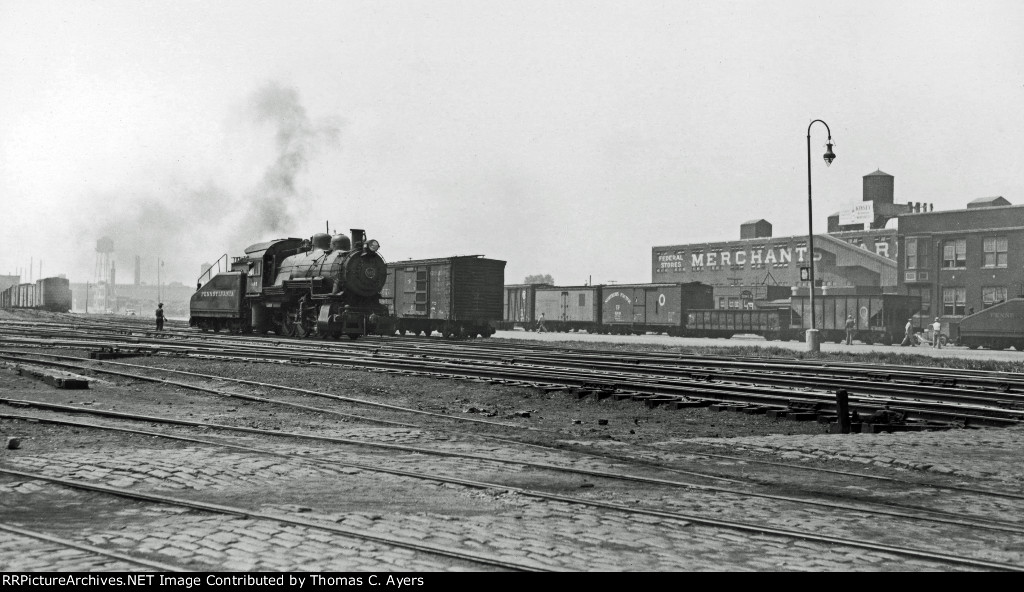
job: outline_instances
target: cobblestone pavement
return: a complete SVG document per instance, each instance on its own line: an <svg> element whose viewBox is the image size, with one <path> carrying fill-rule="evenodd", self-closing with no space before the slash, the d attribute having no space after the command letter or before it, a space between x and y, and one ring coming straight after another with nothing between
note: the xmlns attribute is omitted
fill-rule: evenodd
<svg viewBox="0 0 1024 592"><path fill-rule="evenodd" d="M853 510L836 511L732 493L614 481L498 462L503 459L558 464L589 470L614 470L710 484L696 477L662 472L622 461L476 439L447 432L443 418L422 429L356 423L254 403L191 395L185 389L153 387L126 380L98 383L93 390L66 394L18 377L0 377L25 398L125 411L309 433L368 442L408 445L486 457L470 459L214 430L142 424L147 429L275 450L286 457L89 429L0 420L0 443L12 433L23 440L19 450L0 449L0 467L250 510L350 530L356 535L258 517L239 517L82 491L44 481L0 474L0 522L143 558L200 570L417 571L496 569L487 565L363 538L355 534L387 536L436 548L452 548L544 570L669 570L948 571L966 568L894 554L711 526L696 519L668 519L642 514L641 510L663 509L698 516L877 540L898 547L927 548L1024 566L1024 535L883 517ZM551 443L661 461L695 472L717 472L746 483L721 483L731 489L841 500L850 503L883 500L1024 524L1024 501L938 489L927 484L960 485L1020 493L1024 472L1018 461L1024 448L1024 428L860 435L794 434L731 438L680 437L685 421L656 432L653 428L683 416L663 412L577 402L557 395L539 395L528 402L550 417L560 410L562 426L578 413L590 412L589 422L613 413L618 436L634 427L646 437L627 442L574 428L556 433ZM0 570L124 570L125 563L27 537L0 535ZM494 395L501 389L371 376L373 390L348 389L365 397L381 397L406 385L427 384L437 392L408 390L411 401L457 409ZM482 489L343 466L343 462L505 484L498 489ZM625 504L631 511L604 509L522 496L516 487ZM920 480L921 486L892 486L858 477L838 477L758 461ZM325 373L321 379L363 380L368 373ZM725 414L712 420L695 412L690 421L726 424ZM123 425L119 420L88 417L87 421ZM458 399L442 394L460 388ZM505 404L524 405L521 397Z"/></svg>
<svg viewBox="0 0 1024 592"><path fill-rule="evenodd" d="M659 447L669 449L680 444L705 446L717 451L751 452L770 454L789 462L830 461L845 461L896 469L962 477L1011 488L1014 492L1023 494L1024 468L1019 460L1024 447L1024 425L1015 427L925 432L904 432L873 434L836 434L741 437L725 440L713 438L697 438L659 443Z"/></svg>
<svg viewBox="0 0 1024 592"><path fill-rule="evenodd" d="M253 508L446 548L457 548L541 569L567 570L715 570L719 569L876 570L954 569L941 564L883 553L729 530L681 521L528 498L509 491L482 490L342 467L332 468L291 459L270 458L203 448L138 448L126 453L111 450L7 457L5 466L60 477L143 491L161 491L180 497ZM4 479L0 484L0 510L14 522L47 506L78 509L64 516L75 525L84 512L92 518L74 531L80 542L199 569L250 570L399 570L480 569L477 565L310 528L142 503L115 502L103 494L75 492L46 482ZM656 501L701 515L752 520L774 517L777 525L823 532L850 532L863 517L852 515L836 519L820 512L734 496L677 492ZM27 554L0 551L0 565L12 569L63 568L65 561L84 561L79 552L62 554L46 565L49 545L29 544L39 551ZM966 552L978 554L999 539L989 534L962 541ZM449 461L416 459L417 470L431 472ZM1019 560L1019 541L997 559ZM644 494L618 490L611 497L631 496L640 508ZM947 535L941 527L917 527L936 535ZM40 528L30 519L24 527Z"/></svg>

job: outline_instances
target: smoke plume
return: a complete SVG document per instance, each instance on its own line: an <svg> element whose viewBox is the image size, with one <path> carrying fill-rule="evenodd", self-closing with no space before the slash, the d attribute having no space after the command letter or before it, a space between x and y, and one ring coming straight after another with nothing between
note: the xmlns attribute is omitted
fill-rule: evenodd
<svg viewBox="0 0 1024 592"><path fill-rule="evenodd" d="M143 281L154 282L157 257L165 261L162 281L177 280L190 284L198 274L202 263L211 262L226 251L230 255L240 255L243 247L272 238L297 235L293 213L312 206L313 196L297 184L297 179L315 156L325 149L339 145L340 123L335 119L312 120L300 102L297 90L272 82L253 92L231 120L244 124L240 136L270 139L269 150L256 150L263 154L270 153L270 160L261 173L247 179L225 179L209 173L201 175L182 173L169 157L164 178L126 179L123 186L115 190L93 193L82 203L76 235L77 243L91 246L77 253L72 278L91 279L94 254L91 247L100 236L113 238L119 283L132 281L131 272L136 254L142 257ZM238 146L240 154L251 154L250 146ZM198 168L217 171L218 162ZM266 136L269 127L273 136Z"/></svg>
<svg viewBox="0 0 1024 592"><path fill-rule="evenodd" d="M296 186L296 176L306 169L311 158L323 148L337 146L340 134L340 123L334 119L311 121L304 107L300 104L297 91L272 82L257 91L250 100L249 109L253 122L262 126L271 125L275 130L276 157L265 172L261 181L246 197L245 201L248 205L245 227L250 236L267 236L284 233L294 233L292 210L310 205L312 201L310 194L299 191Z"/></svg>

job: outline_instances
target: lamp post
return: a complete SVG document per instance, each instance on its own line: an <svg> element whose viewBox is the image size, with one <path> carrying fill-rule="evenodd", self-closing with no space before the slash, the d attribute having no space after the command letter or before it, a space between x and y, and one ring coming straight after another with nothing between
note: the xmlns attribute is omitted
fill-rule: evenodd
<svg viewBox="0 0 1024 592"><path fill-rule="evenodd" d="M814 123L819 122L825 125L828 134L827 149L823 156L826 166L830 166L835 157L832 148L833 144L829 127L823 120L816 119L809 124L807 134L808 189L808 235L809 273L810 284L809 289L809 299L811 315L811 324L806 333L806 340L809 352L820 352L820 338L817 328L814 301L815 282L814 267L814 259L813 218L811 172L811 145L810 130Z"/></svg>

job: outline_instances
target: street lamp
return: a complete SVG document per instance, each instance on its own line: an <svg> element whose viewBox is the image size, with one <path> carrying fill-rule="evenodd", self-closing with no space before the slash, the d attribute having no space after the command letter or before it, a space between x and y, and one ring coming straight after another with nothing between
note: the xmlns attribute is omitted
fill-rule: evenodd
<svg viewBox="0 0 1024 592"><path fill-rule="evenodd" d="M825 125L828 135L827 149L823 157L828 167L836 157L832 149L833 144L829 127L823 120L816 119L809 124L807 134L808 189L808 233L809 273L810 284L809 291L809 300L811 315L811 324L806 333L806 340L809 352L820 352L820 339L817 328L814 301L815 282L814 269L814 251L811 176L811 145L810 130L814 123L819 122Z"/></svg>

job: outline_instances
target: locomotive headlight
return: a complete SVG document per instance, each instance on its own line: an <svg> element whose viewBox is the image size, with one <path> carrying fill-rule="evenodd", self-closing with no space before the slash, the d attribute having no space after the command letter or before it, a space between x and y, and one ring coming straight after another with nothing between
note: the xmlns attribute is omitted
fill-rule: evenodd
<svg viewBox="0 0 1024 592"><path fill-rule="evenodd" d="M379 248L379 243L375 240L371 240L367 242L367 247L370 252L377 252Z"/></svg>

